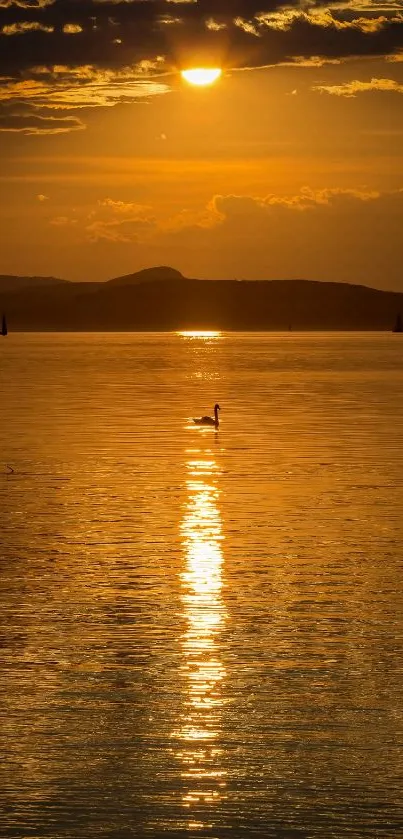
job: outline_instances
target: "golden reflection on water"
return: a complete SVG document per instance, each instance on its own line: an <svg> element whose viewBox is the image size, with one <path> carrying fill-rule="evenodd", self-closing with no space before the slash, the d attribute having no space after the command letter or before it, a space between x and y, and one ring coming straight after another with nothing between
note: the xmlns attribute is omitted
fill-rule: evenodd
<svg viewBox="0 0 403 839"><path fill-rule="evenodd" d="M183 331L178 331L176 334L181 337L195 339L205 339L218 338L222 335L221 331L213 330L187 330Z"/></svg>
<svg viewBox="0 0 403 839"><path fill-rule="evenodd" d="M182 800L185 807L216 803L222 799L225 785L224 772L221 767L220 720L223 698L223 683L226 673L220 658L220 639L226 617L222 596L222 568L223 564L222 543L222 522L218 503L220 495L218 482L220 469L210 450L191 449L187 453L187 499L181 529L186 562L181 578L183 611L187 626L182 640L183 666L186 682L182 724L176 735L181 743L176 755L183 765L181 776L186 781Z"/></svg>

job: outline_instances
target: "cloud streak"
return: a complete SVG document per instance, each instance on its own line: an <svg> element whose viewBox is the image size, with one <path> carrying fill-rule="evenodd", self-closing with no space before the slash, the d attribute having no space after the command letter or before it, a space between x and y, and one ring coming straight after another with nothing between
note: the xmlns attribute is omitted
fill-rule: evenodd
<svg viewBox="0 0 403 839"><path fill-rule="evenodd" d="M78 225L82 236L89 241L96 242L103 239L116 242L145 241L162 235L167 236L184 233L192 229L207 232L228 224L252 224L256 221L270 225L277 224L278 220L288 221L290 229L299 215L311 216L313 212L320 215L349 210L359 214L364 207L387 200L397 201L400 207L403 201L403 189L384 194L375 190L330 188L315 190L305 186L298 193L287 196L272 194L263 197L231 194L214 196L203 209L191 211L185 210L173 216L165 217L158 214L156 207L107 198L98 201L95 206L71 217L56 217L50 220L51 225L64 226Z"/></svg>
<svg viewBox="0 0 403 839"><path fill-rule="evenodd" d="M80 119L70 116L54 116L46 115L27 109L15 112L6 108L0 111L0 132L7 133L20 133L28 136L53 135L64 134L85 129L85 125Z"/></svg>
<svg viewBox="0 0 403 839"><path fill-rule="evenodd" d="M354 80L342 84L328 85L317 85L313 86L313 90L339 97L354 98L361 93L366 93L375 91L399 93L403 94L403 84L391 79L383 78L373 78L369 81Z"/></svg>

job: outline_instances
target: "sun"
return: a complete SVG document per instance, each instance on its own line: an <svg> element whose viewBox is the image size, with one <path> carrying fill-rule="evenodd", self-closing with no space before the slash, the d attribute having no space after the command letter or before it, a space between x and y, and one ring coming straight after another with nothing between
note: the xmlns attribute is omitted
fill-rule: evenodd
<svg viewBox="0 0 403 839"><path fill-rule="evenodd" d="M220 68L193 68L181 71L182 77L190 84L198 86L207 86L212 84L220 78L222 71Z"/></svg>

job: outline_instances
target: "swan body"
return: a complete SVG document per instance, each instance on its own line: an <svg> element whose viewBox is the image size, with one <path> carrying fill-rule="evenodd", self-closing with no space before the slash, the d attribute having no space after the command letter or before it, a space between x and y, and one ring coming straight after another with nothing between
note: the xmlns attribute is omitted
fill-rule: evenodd
<svg viewBox="0 0 403 839"><path fill-rule="evenodd" d="M193 420L196 425L211 426L218 428L219 426L218 411L220 410L220 406L217 404L215 404L214 409L214 417L205 416L198 418L193 418Z"/></svg>

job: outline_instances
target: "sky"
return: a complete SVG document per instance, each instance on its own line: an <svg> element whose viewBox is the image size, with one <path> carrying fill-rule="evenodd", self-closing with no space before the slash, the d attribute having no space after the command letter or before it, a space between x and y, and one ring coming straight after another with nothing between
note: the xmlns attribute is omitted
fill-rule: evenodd
<svg viewBox="0 0 403 839"><path fill-rule="evenodd" d="M284 4L276 0L17 0L0 0L0 273L56 276L77 281L100 281L155 265L171 265L186 276L214 279L305 279L350 282L403 291L403 0L339 0L325 4L311 0ZM180 71L192 67L221 67L222 76L213 86L199 88L187 84Z"/></svg>

